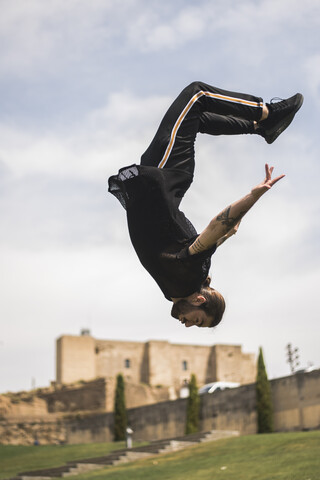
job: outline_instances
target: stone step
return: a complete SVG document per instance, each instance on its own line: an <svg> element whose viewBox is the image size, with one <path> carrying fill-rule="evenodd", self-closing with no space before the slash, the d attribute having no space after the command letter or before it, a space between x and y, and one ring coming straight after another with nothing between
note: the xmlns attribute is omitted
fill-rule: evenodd
<svg viewBox="0 0 320 480"><path fill-rule="evenodd" d="M85 473L93 470L97 470L103 468L104 468L105 465L101 464L102 465L95 464L85 463L87 464L82 463L74 466L70 466L69 473L64 474L64 476L74 475L79 474Z"/></svg>
<svg viewBox="0 0 320 480"><path fill-rule="evenodd" d="M32 471L28 471L19 473L19 477L26 477L30 480L30 477L37 477L37 478L41 477L53 478L58 477L62 477L63 475L61 474L69 472L69 465L65 465L60 467L55 467L47 469L41 469Z"/></svg>
<svg viewBox="0 0 320 480"><path fill-rule="evenodd" d="M208 441L220 440L221 439L228 438L241 435L240 434L239 431L222 431L214 430L212 431L207 433L206 437L204 439L200 440L201 442Z"/></svg>
<svg viewBox="0 0 320 480"><path fill-rule="evenodd" d="M52 480L52 477L44 476L20 476L19 475L18 480Z"/></svg>
<svg viewBox="0 0 320 480"><path fill-rule="evenodd" d="M207 437L206 436L212 433L212 431L208 431L206 432L198 432L191 434L171 438L170 440L173 440L187 442L198 442L202 439Z"/></svg>
<svg viewBox="0 0 320 480"><path fill-rule="evenodd" d="M134 461L154 455L153 453L141 452L128 452L127 455L121 457L113 463L113 465L117 465Z"/></svg>

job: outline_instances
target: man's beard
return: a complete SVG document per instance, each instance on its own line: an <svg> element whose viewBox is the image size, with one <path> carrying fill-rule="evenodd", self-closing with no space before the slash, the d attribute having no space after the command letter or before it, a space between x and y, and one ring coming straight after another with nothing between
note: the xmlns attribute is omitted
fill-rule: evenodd
<svg viewBox="0 0 320 480"><path fill-rule="evenodd" d="M177 302L173 304L171 311L171 316L177 319L179 319L179 315L184 315L190 312L199 308L199 307L191 305L187 300L182 299Z"/></svg>

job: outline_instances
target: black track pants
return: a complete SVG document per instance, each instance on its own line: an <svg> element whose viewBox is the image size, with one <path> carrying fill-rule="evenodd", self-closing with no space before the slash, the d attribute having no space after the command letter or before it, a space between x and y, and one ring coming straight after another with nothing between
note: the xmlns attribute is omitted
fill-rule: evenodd
<svg viewBox="0 0 320 480"><path fill-rule="evenodd" d="M253 122L261 119L263 103L262 98L246 94L232 92L220 89L201 82L193 82L183 90L170 107L164 117L152 142L141 158L141 165L152 166L160 168L169 168L183 171L192 175L194 171L194 143L198 132L213 135L233 135L254 133Z"/></svg>

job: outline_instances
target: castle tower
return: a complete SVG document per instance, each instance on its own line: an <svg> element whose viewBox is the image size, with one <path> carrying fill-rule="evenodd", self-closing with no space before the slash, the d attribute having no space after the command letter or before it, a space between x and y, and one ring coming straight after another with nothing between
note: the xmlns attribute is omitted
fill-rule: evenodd
<svg viewBox="0 0 320 480"><path fill-rule="evenodd" d="M91 380L96 377L95 358L95 341L93 337L87 333L78 336L64 335L57 340L56 357L56 380L58 384L63 384L72 383L81 380Z"/></svg>

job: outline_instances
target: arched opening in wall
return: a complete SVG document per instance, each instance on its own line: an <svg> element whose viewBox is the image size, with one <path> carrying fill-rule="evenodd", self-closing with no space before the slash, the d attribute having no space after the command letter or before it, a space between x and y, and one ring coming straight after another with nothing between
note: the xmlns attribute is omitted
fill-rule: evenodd
<svg viewBox="0 0 320 480"><path fill-rule="evenodd" d="M182 369L183 371L187 371L188 369L188 362L185 360L183 360L182 363Z"/></svg>

